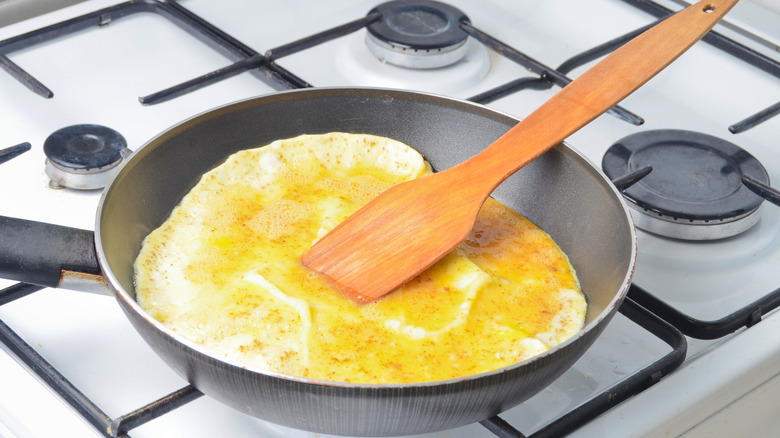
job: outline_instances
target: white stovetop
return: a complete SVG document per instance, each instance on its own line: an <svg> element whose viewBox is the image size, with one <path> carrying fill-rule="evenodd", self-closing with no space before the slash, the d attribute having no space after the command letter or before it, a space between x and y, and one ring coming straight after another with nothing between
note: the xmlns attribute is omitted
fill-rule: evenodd
<svg viewBox="0 0 780 438"><path fill-rule="evenodd" d="M142 14L112 23L104 29L89 31L8 56L54 91L55 97L49 101L31 93L0 70L0 149L29 140L34 149L0 168L0 214L92 229L99 194L49 189L41 149L45 137L58 128L79 123L100 123L119 130L133 150L159 132L192 115L229 102L276 91L248 73L158 106L141 107L136 99L226 65L227 61L160 17ZM780 316L774 314L758 325L735 336L713 342L691 341L689 359L676 373L578 431L575 436L715 436L738 424L758 432L780 424L760 401L780 394L776 376L780 371ZM112 416L119 416L185 385L142 343L111 298L60 290L45 290L0 308L0 317L50 360ZM727 55L701 44L622 104L648 121L639 129L604 115L568 141L597 164L610 143L637 130L661 128L695 129L739 143L767 166L772 181L780 181L779 117L735 137L724 128L780 99L780 81L745 65L732 63ZM780 266L780 209L768 207L758 225L737 238L700 244L663 239L640 231L636 283L698 318L715 319L779 286L773 271ZM538 0L522 2L453 0L477 27L554 67L574 54L649 22L648 16L615 0ZM428 73L406 71L363 57L362 34L354 34L281 60L280 64L317 86L355 85L412 88L466 98L497 84L529 73L476 45L448 77L432 79ZM317 2L226 1L188 0L181 4L260 52L365 15L376 1ZM556 403L583 387L602 385L601 379L623 375L665 347L644 338L620 315L575 369L590 380L573 384L567 374L560 386L545 392L531 414L515 408L504 416L523 431L532 431L555 414ZM6 354L0 353L0 436L89 436L95 433ZM130 436L290 436L294 432L247 417L204 397L179 410L132 431ZM743 1L729 18L735 23L753 26L762 41L780 43L780 20L766 11L780 11L780 0ZM116 0L94 0L0 29L0 40L113 4ZM552 91L525 91L489 106L523 117L551 95ZM476 425L435 435L439 437L492 436ZM45 422L33 408L47 412ZM777 58L770 46L759 48ZM557 39L557 31L570 35L564 40ZM598 10L596 18L581 19Z"/></svg>

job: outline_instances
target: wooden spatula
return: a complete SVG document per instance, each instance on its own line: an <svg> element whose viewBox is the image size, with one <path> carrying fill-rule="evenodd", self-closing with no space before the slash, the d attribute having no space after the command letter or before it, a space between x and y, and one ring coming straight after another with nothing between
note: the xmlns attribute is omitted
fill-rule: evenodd
<svg viewBox="0 0 780 438"><path fill-rule="evenodd" d="M736 0L703 0L685 9L650 29L611 54L587 71L479 154L450 169L391 187L348 218L311 247L301 258L303 264L327 277L346 294L359 303L371 302L394 290L432 265L466 238L484 201L497 186L512 174L615 105L663 69L702 37L736 4Z"/></svg>

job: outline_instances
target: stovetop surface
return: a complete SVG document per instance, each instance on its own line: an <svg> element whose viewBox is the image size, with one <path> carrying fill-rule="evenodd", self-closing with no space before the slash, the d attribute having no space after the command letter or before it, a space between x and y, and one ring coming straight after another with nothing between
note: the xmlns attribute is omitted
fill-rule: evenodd
<svg viewBox="0 0 780 438"><path fill-rule="evenodd" d="M54 99L40 98L0 71L0 149L27 141L33 150L0 167L0 214L91 229L100 192L52 189L44 172L43 142L52 131L74 124L97 123L119 130L133 150L180 121L226 103L278 91L248 72L160 105L141 106L137 99L227 65L230 61L160 15L140 14L12 54L8 57L53 90ZM112 299L63 290L45 290L0 308L0 316L112 415L119 415L186 385L143 344ZM722 137L748 150L766 166L771 180L780 182L780 153L776 147L780 118L773 119L739 135L730 134L726 127L778 101L780 80L740 62L702 42L620 105L646 119L640 128L605 114L567 141L597 165L610 144L630 133L653 129L690 129ZM757 225L735 238L696 243L666 238L639 231L639 253L634 282L699 319L717 319L779 287L773 267L780 266L780 211L767 204ZM589 48L654 20L646 14L615 0L506 3L451 1L467 13L475 26L552 67ZM279 60L279 64L316 86L364 86L414 89L466 98L518 77L534 77L531 72L472 42L466 59L447 71L429 72L410 71L381 63L366 52L361 31ZM666 352L667 347L619 314L590 352L554 386L540 394L533 408L517 409L506 415L523 431L534 430L591 391L598 390ZM376 3L354 0L336 5L293 1L280 8L269 2L214 2L191 0L180 3L260 53L364 15ZM152 422L134 431L131 436L159 436L173 423L193 436L221 434L229 424L236 436L289 436L293 432L245 416L204 397L169 415L171 420ZM780 339L760 339L777 318L770 318L744 333L714 341L689 340L689 359L680 374L693 383L692 369L718 355L740 361L735 352L763 345L769 350L746 369L767 380L780 370L770 365L780 347ZM751 29L750 39L731 29L721 30L777 60L776 43L780 42L780 2L742 2L730 22ZM47 397L12 400L0 397L0 421L20 436L47 436L51 430L29 411ZM0 29L0 40L119 2L94 0ZM488 104L497 110L523 117L551 96L557 88L541 91L524 91ZM8 357L2 356L3 386L15 393L41 392ZM609 415L609 421L644 410L638 403L666 390L663 382ZM436 436L491 436L478 424ZM727 397L736 398L758 384L738 376ZM689 403L701 403L704 395L690 395ZM607 418L582 430L598 430ZM63 423L81 424L63 413ZM709 417L709 413L690 413L693 419ZM209 419L195 424L190 416ZM648 420L647 430L660 427ZM573 77L585 70L583 66L571 73ZM711 372L727 374L722 367Z"/></svg>

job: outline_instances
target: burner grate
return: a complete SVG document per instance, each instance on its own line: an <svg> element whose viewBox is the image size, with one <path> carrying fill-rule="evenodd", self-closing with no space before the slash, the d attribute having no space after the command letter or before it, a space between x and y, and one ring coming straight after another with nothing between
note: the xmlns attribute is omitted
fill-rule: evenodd
<svg viewBox="0 0 780 438"><path fill-rule="evenodd" d="M729 314L714 320L702 320L689 315L670 305L654 295L637 286L633 286L627 294L630 298L645 308L662 318L688 336L693 338L711 340L723 337L743 328L749 328L761 321L762 317L780 306L780 288L770 292L751 303Z"/></svg>
<svg viewBox="0 0 780 438"><path fill-rule="evenodd" d="M267 51L262 55L173 1L165 0L133 0L23 34L0 42L0 66L32 91L46 98L53 98L53 92L6 56L10 53L95 26L102 27L115 20L140 12L155 13L167 18L234 61L231 65L202 75L164 90L138 98L143 105L151 105L167 101L245 72L252 72L269 85L278 90L313 87L309 83L274 62L281 58L349 34L372 25L382 18L381 12L373 11L364 17ZM565 74L575 68L609 53L653 24L628 33L571 58L556 69L544 65L476 28L467 19L458 23L461 29L487 47L539 75L539 78L521 78L486 91L469 99L479 103L488 103L526 89L544 90L556 85L562 87L571 81ZM716 32L710 32L703 40L749 64L780 78L780 63ZM730 129L735 133L747 130L780 113L780 102L734 124ZM669 16L672 11L649 0L622 0L659 18ZM608 112L631 124L640 125L644 122L642 118L618 106Z"/></svg>
<svg viewBox="0 0 780 438"><path fill-rule="evenodd" d="M229 71L216 76L212 74L199 78L197 87L193 87L189 82L173 90L158 93L139 99L142 104L151 104L165 101L244 71L252 70L264 81L278 89L289 88L301 88L311 86L285 69L267 60L257 52L173 1L163 0L133 0L99 10L10 38L0 42L0 67L32 91L46 98L52 98L55 93L7 57L8 54L87 29L103 27L116 20L139 13L154 13L168 19L173 23L229 58L238 60L244 68L239 70L232 65Z"/></svg>
<svg viewBox="0 0 780 438"><path fill-rule="evenodd" d="M751 65L780 79L780 62L770 58L747 47L715 31L711 31L701 39L703 41L733 56L738 59ZM730 126L729 131L735 134L748 130L780 114L780 101ZM621 0L626 3L659 18L666 17L674 12L652 0Z"/></svg>
<svg viewBox="0 0 780 438"><path fill-rule="evenodd" d="M11 353L33 373L38 377L92 426L106 437L126 436L126 432L140 426L204 395L192 386L187 386L150 403L132 412L114 419L107 414L53 366L4 322L0 319L0 340ZM0 306L44 289L43 287L21 283L0 290Z"/></svg>
<svg viewBox="0 0 780 438"><path fill-rule="evenodd" d="M27 72L7 58L8 53L94 26L104 26L117 19L140 12L158 13L211 45L232 59L237 59L234 64L138 99L142 104L149 105L164 102L247 71L259 72L261 79L278 89L304 88L313 86L273 62L280 58L348 34L373 24L381 18L381 12L371 12L367 16L269 51L262 55L212 25L174 2L163 0L132 1L97 11L0 42L0 66L34 92L48 98L53 97L53 92ZM638 29L572 58L557 69L550 68L486 34L465 20L459 26L468 34L498 53L538 74L539 78L523 78L486 91L469 99L481 103L487 103L524 89L546 89L556 85L563 87L571 80L565 76L566 72L610 52L635 36L646 28ZM703 40L742 60L780 78L780 63L715 32L711 32ZM732 126L732 132L741 132L755 126L780 112L780 102ZM623 0L628 3L658 17L669 16L671 11L649 0ZM614 107L609 113L636 126L643 123L642 118L620 107Z"/></svg>
<svg viewBox="0 0 780 438"><path fill-rule="evenodd" d="M129 431L164 415L201 397L202 393L190 385L162 397L136 410L113 419L107 414L7 325L0 319L0 342L27 367L98 431L107 437L126 437ZM640 370L599 393L528 437L540 438L560 435L573 431L622 402L655 384L682 364L687 352L687 344L683 334L630 299L626 299L619 309L620 313L671 347L671 351L657 359ZM499 437L523 437L527 436L498 416L481 421L482 426ZM43 289L39 286L19 283L0 291L0 306Z"/></svg>
<svg viewBox="0 0 780 438"><path fill-rule="evenodd" d="M672 348L671 352L609 388L595 395L587 401L530 435L524 435L498 416L482 421L482 425L499 437L504 438L526 437L531 438L543 438L565 436L624 401L655 384L679 366L685 358L687 350L687 343L684 336L676 329L663 321L630 299L626 299L619 309L620 313L627 317L663 341ZM632 285L630 291L637 287Z"/></svg>

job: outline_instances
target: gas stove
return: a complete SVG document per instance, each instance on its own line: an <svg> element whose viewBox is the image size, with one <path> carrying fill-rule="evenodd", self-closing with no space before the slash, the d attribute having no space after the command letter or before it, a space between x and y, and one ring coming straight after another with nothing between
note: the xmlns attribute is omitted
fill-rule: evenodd
<svg viewBox="0 0 780 438"><path fill-rule="evenodd" d="M101 185L98 169L112 172L124 157L162 131L196 114L242 99L302 87L379 87L409 89L471 100L522 118L629 35L686 2L669 0L528 1L524 2L448 0L444 13L423 8L424 21L403 11L383 25L389 14L379 2L258 2L189 0L177 2L91 0L0 28L0 150L9 161L0 164L0 214L92 230L100 188L64 188L72 182ZM726 152L706 151L687 139L652 140L697 153L691 158L624 158L612 179L650 166L649 173L624 191L639 231L637 266L628 302L591 349L559 380L524 404L484 422L429 435L433 437L516 436L654 436L765 435L779 426L770 406L780 394L780 317L774 310L780 302L780 284L773 272L780 264L780 211L772 182L780 180L780 152L776 149L780 92L780 1L742 1L708 37L641 89L566 141L609 174L611 151L658 149L633 143L649 132L691 132L727 143ZM243 415L201 394L172 372L142 341L111 298L61 289L41 289L0 279L0 340L0 435L5 436L208 436L312 436ZM748 199L748 206L728 204L729 216L704 210L692 216L665 201L659 206L635 193L663 191L657 175L669 174L696 192L720 171L724 181L748 165L730 158L736 154L761 168L722 191ZM88 125L121 136L121 143L111 142L111 161L69 167L51 144L54 133ZM445 35L436 45L404 39L412 33ZM82 151L97 148L92 132L77 131ZM706 165L701 168L664 168L685 161ZM680 198L678 189L663 196Z"/></svg>

